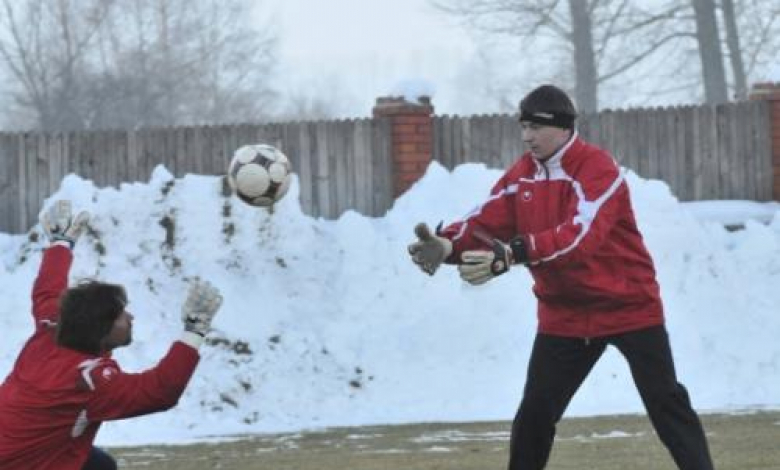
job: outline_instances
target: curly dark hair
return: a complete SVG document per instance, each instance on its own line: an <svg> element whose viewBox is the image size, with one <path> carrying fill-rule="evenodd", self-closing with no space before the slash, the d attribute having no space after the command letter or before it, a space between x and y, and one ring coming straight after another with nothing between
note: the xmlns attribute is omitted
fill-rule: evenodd
<svg viewBox="0 0 780 470"><path fill-rule="evenodd" d="M123 286L91 280L81 281L77 286L68 289L60 299L56 339L59 345L86 353L97 355L103 353L101 343L103 338L109 334L115 321L123 312L127 303L127 295Z"/></svg>

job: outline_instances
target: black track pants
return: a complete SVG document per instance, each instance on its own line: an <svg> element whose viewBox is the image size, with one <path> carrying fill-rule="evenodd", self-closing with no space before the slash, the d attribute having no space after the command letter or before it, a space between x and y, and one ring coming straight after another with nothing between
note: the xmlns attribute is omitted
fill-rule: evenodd
<svg viewBox="0 0 780 470"><path fill-rule="evenodd" d="M117 465L115 460L109 454L96 447L93 446L87 460L81 470L117 470Z"/></svg>
<svg viewBox="0 0 780 470"><path fill-rule="evenodd" d="M509 470L539 470L544 468L549 457L555 434L555 427L574 394L609 344L615 346L627 360L635 383L653 426L680 470L712 470L713 466L702 426L690 403L686 389L677 381L667 333L663 325L587 341L579 338L567 338L540 334L536 336L528 368L528 373L523 398L512 426Z"/></svg>

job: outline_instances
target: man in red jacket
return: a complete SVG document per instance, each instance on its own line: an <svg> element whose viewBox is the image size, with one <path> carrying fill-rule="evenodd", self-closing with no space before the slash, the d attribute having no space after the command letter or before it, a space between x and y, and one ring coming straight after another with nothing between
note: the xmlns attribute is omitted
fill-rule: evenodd
<svg viewBox="0 0 780 470"><path fill-rule="evenodd" d="M617 348L628 362L635 383L657 433L681 470L709 470L713 468L704 432L683 385L678 383L663 317L663 308L653 263L636 224L627 185L620 167L607 152L580 139L574 125L577 113L569 97L557 87L545 85L533 90L520 102L520 121L523 139L529 149L494 185L487 200L464 218L432 234L424 223L414 228L419 240L408 247L413 261L431 276L443 262L457 264L462 279L477 286L508 271L512 265L526 265L533 277L538 306L538 328L529 363L523 398L512 426L509 470L532 470L545 468L554 439L555 429L571 398L609 344Z"/></svg>
<svg viewBox="0 0 780 470"><path fill-rule="evenodd" d="M181 396L199 360L198 349L222 300L218 290L209 283L195 279L191 284L182 312L184 331L179 341L175 342L157 366L141 373L125 373L111 357L112 349L130 344L133 316L126 310L127 298L123 286L94 281L83 282L72 288L67 288L68 275L72 260L72 248L89 221L85 211L72 218L69 201L58 201L41 217L42 228L52 243L45 252L32 293L35 332L23 348L10 374L0 388L0 470L116 470L115 460L92 444L102 422L152 413L172 408Z"/></svg>

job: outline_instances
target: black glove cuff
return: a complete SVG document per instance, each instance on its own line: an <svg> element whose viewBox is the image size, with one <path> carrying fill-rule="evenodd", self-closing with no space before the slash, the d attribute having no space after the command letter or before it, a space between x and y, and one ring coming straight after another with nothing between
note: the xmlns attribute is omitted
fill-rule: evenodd
<svg viewBox="0 0 780 470"><path fill-rule="evenodd" d="M185 331L196 334L204 338L206 333L201 329L203 328L197 328L192 322L186 321L185 322L184 327Z"/></svg>
<svg viewBox="0 0 780 470"><path fill-rule="evenodd" d="M507 251L507 246L498 240L493 239L492 250L494 254L494 258L490 265L491 272L495 277L509 271L511 262L510 255Z"/></svg>
<svg viewBox="0 0 780 470"><path fill-rule="evenodd" d="M521 236L517 236L510 240L509 245L512 252L512 256L515 263L520 264L528 264L528 257L527 248L524 240Z"/></svg>

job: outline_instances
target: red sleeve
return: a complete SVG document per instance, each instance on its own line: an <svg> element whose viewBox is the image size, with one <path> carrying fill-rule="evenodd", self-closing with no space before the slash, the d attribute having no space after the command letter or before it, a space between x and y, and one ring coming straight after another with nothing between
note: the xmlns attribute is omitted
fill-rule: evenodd
<svg viewBox="0 0 780 470"><path fill-rule="evenodd" d="M99 358L82 364L82 378L87 386L94 392L87 409L87 415L90 422L122 419L162 411L175 406L186 387L199 361L199 355L197 350L181 342L175 342L157 366L142 373L124 373L113 359Z"/></svg>
<svg viewBox="0 0 780 470"><path fill-rule="evenodd" d="M510 169L495 183L487 200L469 213L466 217L447 226L438 234L451 240L453 244L453 252L446 261L450 263L459 263L461 252L477 249L489 249L488 241L493 239L508 240L514 235L515 219L514 200L518 185L506 183L513 180L508 176L514 171Z"/></svg>
<svg viewBox="0 0 780 470"><path fill-rule="evenodd" d="M580 174L575 177L572 185L576 195L576 203L569 208L570 212L562 223L551 229L527 235L526 242L529 260L532 264L560 259L574 259L594 253L605 240L612 229L622 216L628 196L628 189L622 173L616 162L607 155L602 154L584 164Z"/></svg>
<svg viewBox="0 0 780 470"><path fill-rule="evenodd" d="M36 330L43 320L55 322L58 312L58 307L60 296L67 287L69 272L73 258L71 250L63 246L55 245L44 251L40 268L32 289L32 311L36 326Z"/></svg>

